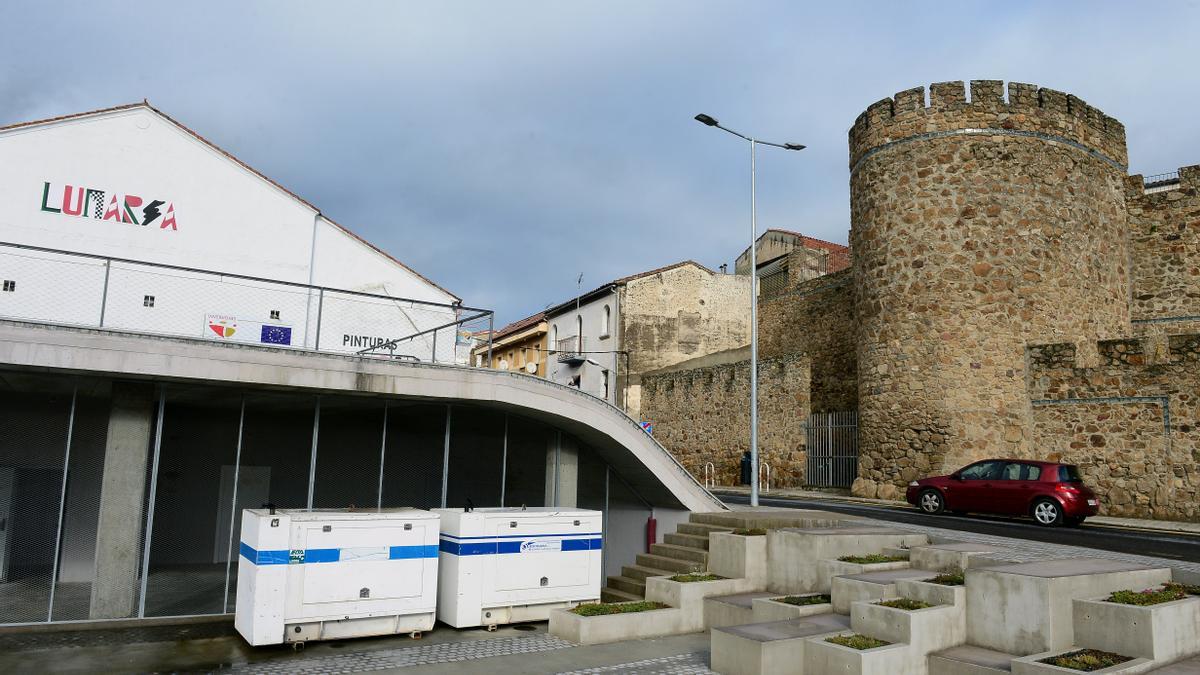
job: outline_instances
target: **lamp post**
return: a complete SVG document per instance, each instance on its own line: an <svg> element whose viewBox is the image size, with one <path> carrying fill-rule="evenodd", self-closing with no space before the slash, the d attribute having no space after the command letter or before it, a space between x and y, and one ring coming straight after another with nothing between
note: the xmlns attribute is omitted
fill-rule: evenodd
<svg viewBox="0 0 1200 675"><path fill-rule="evenodd" d="M751 302L751 345L750 368L750 441L751 463L751 486L750 505L756 508L759 504L759 477L757 411L757 344L758 340L757 317L758 292L757 281L757 260L756 251L757 235L755 185L755 164L756 146L761 144L788 150L799 151L805 149L804 145L793 143L776 143L759 140L723 126L714 118L705 114L697 114L694 119L707 126L721 129L750 143L751 233L749 250L750 254Z"/></svg>

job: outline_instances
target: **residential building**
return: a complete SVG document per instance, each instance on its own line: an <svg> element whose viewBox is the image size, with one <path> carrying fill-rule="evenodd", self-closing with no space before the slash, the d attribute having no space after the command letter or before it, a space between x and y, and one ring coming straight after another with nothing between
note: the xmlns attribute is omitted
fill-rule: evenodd
<svg viewBox="0 0 1200 675"><path fill-rule="evenodd" d="M710 353L747 345L750 331L749 280L746 276L719 273L690 260L611 281L546 311L552 355L548 365L549 379L573 386L622 408L637 419L640 406L640 374Z"/></svg>
<svg viewBox="0 0 1200 675"><path fill-rule="evenodd" d="M763 297L771 297L796 283L848 268L850 263L850 250L847 246L807 236L800 233L781 229L768 229L757 239L756 254L757 275L760 281L759 294ZM747 274L750 264L748 246L735 260L735 274Z"/></svg>
<svg viewBox="0 0 1200 675"><path fill-rule="evenodd" d="M548 344L548 328L544 311L533 315L507 325L492 334L489 363L489 348L485 341L474 348L471 361L477 366L521 372L542 377L546 376L547 355L550 348Z"/></svg>

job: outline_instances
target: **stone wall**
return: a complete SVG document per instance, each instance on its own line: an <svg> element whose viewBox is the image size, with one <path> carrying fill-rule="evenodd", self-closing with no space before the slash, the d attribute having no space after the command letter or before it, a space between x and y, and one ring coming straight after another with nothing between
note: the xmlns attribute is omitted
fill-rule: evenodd
<svg viewBox="0 0 1200 675"><path fill-rule="evenodd" d="M1142 175L1130 176L1127 181L1127 204L1133 260L1133 295L1132 318L1135 332L1142 334L1200 331L1200 165L1180 168L1178 183L1170 188L1146 191Z"/></svg>
<svg viewBox="0 0 1200 675"><path fill-rule="evenodd" d="M620 291L621 349L629 351L628 363L621 362L618 369L628 378L626 409L631 416L639 418L641 405L641 375L700 356L747 345L750 341L750 278L746 276L712 273L692 263L629 280Z"/></svg>
<svg viewBox="0 0 1200 675"><path fill-rule="evenodd" d="M1128 248L1124 182L1126 155L1123 126L1074 96L1022 84L1010 83L1006 102L1002 82L972 81L969 103L962 82L933 84L927 107L923 88L909 89L870 106L850 131L852 265L857 303L860 447L867 460L860 463L859 489L890 498L903 493L903 469L936 474L984 456L1024 455L1031 451L1024 351L1026 343L1115 337L1130 334Z"/></svg>
<svg viewBox="0 0 1200 675"><path fill-rule="evenodd" d="M1200 520L1200 365L1200 334L1187 334L1107 341L1078 345L1067 343L1033 346L1028 349L1030 391L1036 458L1058 460L1079 465L1085 481L1100 494L1103 514L1146 518Z"/></svg>
<svg viewBox="0 0 1200 675"><path fill-rule="evenodd" d="M813 413L836 412L856 410L858 406L857 361L854 339L857 328L852 278L849 269L809 280L795 279L792 289L759 303L759 352L761 357L774 357L797 353L807 354L812 364L811 404Z"/></svg>
<svg viewBox="0 0 1200 675"><path fill-rule="evenodd" d="M718 485L733 485L738 483L741 457L749 448L749 360L732 363L717 363L688 369L684 363L676 369L644 374L642 378L642 418L654 423L654 437L699 479L703 479L705 462L714 463ZM760 461L769 464L772 470L772 487L803 485L805 469L805 437L803 424L808 417L810 376L809 361L804 355L791 355L761 359L759 365L759 437Z"/></svg>

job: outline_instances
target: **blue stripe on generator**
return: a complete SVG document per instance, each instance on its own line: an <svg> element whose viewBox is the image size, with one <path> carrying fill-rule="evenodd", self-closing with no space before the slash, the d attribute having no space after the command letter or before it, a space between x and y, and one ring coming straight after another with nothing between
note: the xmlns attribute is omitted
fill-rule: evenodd
<svg viewBox="0 0 1200 675"><path fill-rule="evenodd" d="M526 541L462 542L458 542L447 539L440 539L439 550L452 555L463 556L505 554L522 553ZM602 538L590 538L586 539L562 539L560 550L565 552L580 551L597 551L602 550ZM537 544L551 544L555 542L544 542L534 539L528 542L535 545L530 550L534 552L553 551L553 549L537 548Z"/></svg>
<svg viewBox="0 0 1200 675"><path fill-rule="evenodd" d="M389 560L426 558L437 558L439 549L438 545L410 545L408 546L393 546L389 548Z"/></svg>
<svg viewBox="0 0 1200 675"><path fill-rule="evenodd" d="M243 542L239 542L239 554L254 565L276 565L322 563L335 563L340 561L341 549L337 548L313 549L306 549L302 558L292 561L290 550L257 550ZM388 546L388 560L428 559L437 557L439 547L434 545Z"/></svg>

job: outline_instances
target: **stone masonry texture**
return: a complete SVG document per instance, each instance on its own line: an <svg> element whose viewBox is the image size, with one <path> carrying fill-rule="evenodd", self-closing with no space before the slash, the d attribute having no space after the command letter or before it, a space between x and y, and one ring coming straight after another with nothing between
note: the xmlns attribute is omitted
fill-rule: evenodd
<svg viewBox="0 0 1200 675"><path fill-rule="evenodd" d="M765 361L803 363L809 376L764 376L760 385L760 420L771 436L776 485L803 484L804 420L810 412L858 411L860 456L853 494L896 499L913 478L946 473L986 457L1040 458L1076 463L1101 496L1102 514L1200 520L1200 455L1196 432L1200 369L1200 166L1190 166L1148 184L1141 175L1128 176L1124 127L1075 96L1027 84L979 81L942 83L907 90L871 105L849 130L851 268L806 280L792 279L788 288L759 302L760 355ZM748 373L748 362L714 365L698 361L647 376L657 437L700 477L703 461L715 462L719 481L730 482L748 435L743 427L748 394L729 389L714 397L704 384L724 369Z"/></svg>
<svg viewBox="0 0 1200 675"><path fill-rule="evenodd" d="M1031 453L1024 348L1026 342L1091 339L1129 334L1129 253L1124 200L1124 128L1072 96L1024 85L1010 85L1006 104L1001 82L975 81L968 104L962 82L934 84L929 108L921 91L912 90L872 105L851 130L851 237L858 318L860 448L858 491L894 499L908 479L990 456L1026 456Z"/></svg>
<svg viewBox="0 0 1200 675"><path fill-rule="evenodd" d="M717 484L729 485L738 483L741 456L749 447L749 360L685 370L645 374L642 380L642 416L654 421L654 436L694 475L703 478L705 462L713 462ZM809 360L803 354L790 354L785 356L759 359L759 442L760 460L771 465L771 485L794 485L802 483L806 457L803 424L809 404Z"/></svg>

